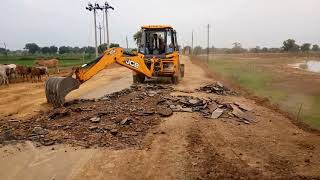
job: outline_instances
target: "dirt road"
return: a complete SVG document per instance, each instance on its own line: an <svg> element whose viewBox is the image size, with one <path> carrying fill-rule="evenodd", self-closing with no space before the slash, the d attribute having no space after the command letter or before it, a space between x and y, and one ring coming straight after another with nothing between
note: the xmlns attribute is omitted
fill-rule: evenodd
<svg viewBox="0 0 320 180"><path fill-rule="evenodd" d="M187 93L176 91L172 95L181 95L217 98L223 101L239 102L254 107L254 113L258 123L247 125L225 118L217 120L209 120L196 113L184 113L178 112L171 116L162 120L161 124L148 133L144 140L147 145L142 149L129 149L115 150L98 148L92 149L73 148L60 145L49 147L34 148L32 144L3 146L0 150L0 179L109 179L233 179L262 179L279 178L283 179L320 177L320 138L318 134L306 132L293 125L291 121L282 115L270 109L257 105L252 101L240 96L221 96L197 92ZM184 57L186 68L185 77L181 83L173 88L177 90L193 90L207 83L215 81L199 67L193 64L188 58ZM107 80L117 80L115 86L124 86L129 84L130 71L120 68L111 73ZM82 89L83 93L75 93L68 98L84 97L95 92L89 86ZM121 71L122 75L115 75ZM162 133L153 133L155 130ZM37 107L42 106L41 102ZM129 77L124 79L120 77Z"/></svg>
<svg viewBox="0 0 320 180"><path fill-rule="evenodd" d="M34 83L28 82L22 83L12 84L8 87L0 87L0 117L11 116L23 117L35 115L40 111L45 111L51 108L46 102L44 88L44 82ZM110 68L102 71L91 79L83 84L82 84L80 88L70 93L66 98L67 101L78 98L89 99L98 98L103 96L106 94L118 91L128 87L132 84L132 80L131 71L125 68L117 66L114 66Z"/></svg>

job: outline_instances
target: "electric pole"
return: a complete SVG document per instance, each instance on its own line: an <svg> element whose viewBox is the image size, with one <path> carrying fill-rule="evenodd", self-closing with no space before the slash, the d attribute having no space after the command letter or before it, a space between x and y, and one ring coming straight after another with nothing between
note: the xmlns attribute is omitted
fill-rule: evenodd
<svg viewBox="0 0 320 180"><path fill-rule="evenodd" d="M107 40L107 45L108 49L110 45L109 33L109 29L108 18L108 9L110 9L114 10L115 9L111 6L106 2L105 1L105 6L103 6L103 8L105 11L106 25Z"/></svg>
<svg viewBox="0 0 320 180"><path fill-rule="evenodd" d="M208 23L207 28L207 63L209 63L209 59L210 47L210 26Z"/></svg>
<svg viewBox="0 0 320 180"><path fill-rule="evenodd" d="M194 31L192 29L192 39L191 48L191 52L189 52L193 55L194 41Z"/></svg>
<svg viewBox="0 0 320 180"><path fill-rule="evenodd" d="M99 31L100 41L100 46L102 43L102 33L101 32L102 28L100 22L99 24L99 28L98 26Z"/></svg>
<svg viewBox="0 0 320 180"><path fill-rule="evenodd" d="M97 40L97 33L96 18L96 12L97 8L99 10L103 9L98 5L100 4L95 3L95 6L93 6L90 2L86 8L86 10L93 11L94 15L94 24L95 40L95 51L96 57L98 57L98 53Z"/></svg>
<svg viewBox="0 0 320 180"><path fill-rule="evenodd" d="M8 56L7 47L5 41L4 43L5 55L6 56ZM8 59L8 61L9 61L9 60Z"/></svg>
<svg viewBox="0 0 320 180"><path fill-rule="evenodd" d="M106 31L105 18L105 13L103 10L103 18L102 23L103 21L103 26L104 34L103 32L104 37L103 35L104 39L104 44L106 44Z"/></svg>
<svg viewBox="0 0 320 180"><path fill-rule="evenodd" d="M128 37L126 35L126 45L127 49L129 49L128 42Z"/></svg>

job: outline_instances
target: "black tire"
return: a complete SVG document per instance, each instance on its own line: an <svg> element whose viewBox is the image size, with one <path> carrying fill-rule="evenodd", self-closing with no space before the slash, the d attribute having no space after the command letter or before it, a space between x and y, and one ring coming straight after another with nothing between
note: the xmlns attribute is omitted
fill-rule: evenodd
<svg viewBox="0 0 320 180"><path fill-rule="evenodd" d="M180 64L180 75L182 79L184 76L185 69L185 65L184 64Z"/></svg>
<svg viewBox="0 0 320 180"><path fill-rule="evenodd" d="M178 84L179 82L179 76L178 76L175 75L171 77L172 84Z"/></svg>
<svg viewBox="0 0 320 180"><path fill-rule="evenodd" d="M133 83L143 83L145 80L145 76L141 74L136 74L138 75L133 75Z"/></svg>

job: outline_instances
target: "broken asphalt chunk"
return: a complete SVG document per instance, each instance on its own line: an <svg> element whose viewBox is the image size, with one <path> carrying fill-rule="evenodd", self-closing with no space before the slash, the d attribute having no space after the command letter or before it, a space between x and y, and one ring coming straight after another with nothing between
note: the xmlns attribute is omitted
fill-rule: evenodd
<svg viewBox="0 0 320 180"><path fill-rule="evenodd" d="M99 117L93 117L89 119L91 120L90 121L93 123L99 123L101 118Z"/></svg>
<svg viewBox="0 0 320 180"><path fill-rule="evenodd" d="M117 135L118 134L118 130L117 129L114 129L110 130L110 133L113 135Z"/></svg>
<svg viewBox="0 0 320 180"><path fill-rule="evenodd" d="M212 113L210 118L213 119L217 119L223 114L224 110L220 108L218 108Z"/></svg>
<svg viewBox="0 0 320 180"><path fill-rule="evenodd" d="M192 105L196 105L201 102L200 101L199 99L190 99L188 102Z"/></svg>
<svg viewBox="0 0 320 180"><path fill-rule="evenodd" d="M254 122L255 120L255 116L252 114L248 112L244 112L237 106L233 104L230 104L232 108L233 109L232 114L241 119L246 120L250 122Z"/></svg>
<svg viewBox="0 0 320 180"><path fill-rule="evenodd" d="M180 112L193 112L192 109L193 108L180 108Z"/></svg>
<svg viewBox="0 0 320 180"><path fill-rule="evenodd" d="M236 102L234 103L240 107L238 108L248 111L253 111L254 109L254 108L244 103Z"/></svg>
<svg viewBox="0 0 320 180"><path fill-rule="evenodd" d="M131 117L128 117L124 119L119 123L122 125L127 125L131 123L133 121Z"/></svg>
<svg viewBox="0 0 320 180"><path fill-rule="evenodd" d="M64 108L62 109L56 109L51 113L49 114L48 118L52 120L55 120L63 117L68 116L70 115L70 111L68 109Z"/></svg>
<svg viewBox="0 0 320 180"><path fill-rule="evenodd" d="M162 107L158 109L158 114L163 117L168 117L172 115L173 113L172 109L164 107Z"/></svg>
<svg viewBox="0 0 320 180"><path fill-rule="evenodd" d="M93 131L99 128L96 126L91 126L87 128L91 131Z"/></svg>
<svg viewBox="0 0 320 180"><path fill-rule="evenodd" d="M154 111L140 111L133 113L138 116L149 116L154 114Z"/></svg>

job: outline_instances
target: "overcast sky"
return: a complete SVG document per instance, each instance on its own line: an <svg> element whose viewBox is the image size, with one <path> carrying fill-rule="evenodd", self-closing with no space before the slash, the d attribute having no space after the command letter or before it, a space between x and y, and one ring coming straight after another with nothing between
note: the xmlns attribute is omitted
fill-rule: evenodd
<svg viewBox="0 0 320 180"><path fill-rule="evenodd" d="M233 42L240 42L245 47L263 46L272 47L280 46L283 40L290 38L296 39L298 43L308 42L320 44L320 0L109 0L108 2L115 7L115 11L110 12L110 30L111 42L115 42L125 46L125 37L128 36L130 47L134 47L132 36L143 24L170 24L177 30L180 45L191 45L191 31L195 31L195 44L205 46L206 42L206 24L211 24L211 41L215 47L231 47ZM63 45L76 46L94 45L93 13L85 10L88 0L1 0L0 11L0 48L5 41L9 49L22 49L27 42L34 42L42 46L54 45L59 46ZM102 12L98 16L98 22L102 22ZM104 0L95 1L103 4Z"/></svg>

